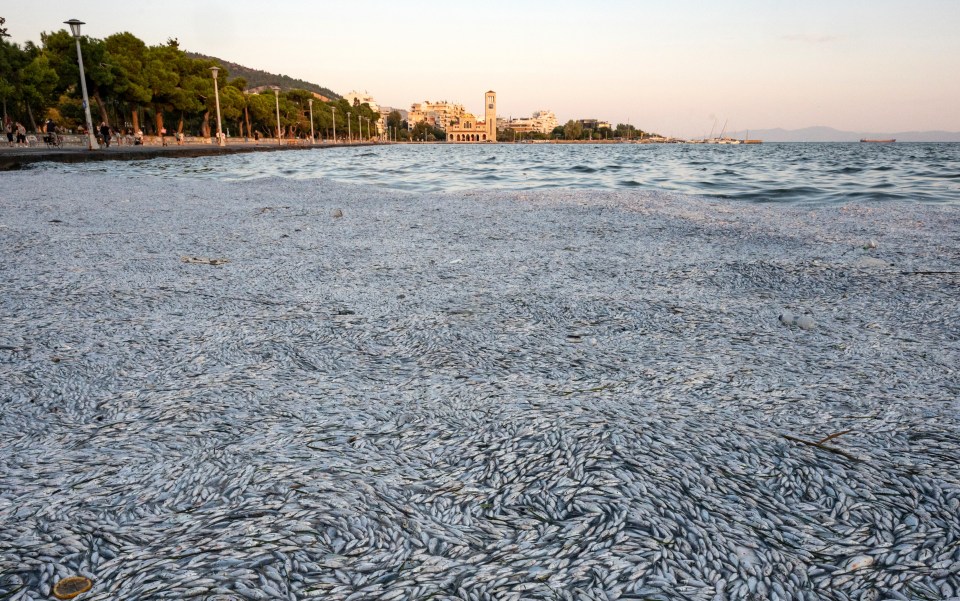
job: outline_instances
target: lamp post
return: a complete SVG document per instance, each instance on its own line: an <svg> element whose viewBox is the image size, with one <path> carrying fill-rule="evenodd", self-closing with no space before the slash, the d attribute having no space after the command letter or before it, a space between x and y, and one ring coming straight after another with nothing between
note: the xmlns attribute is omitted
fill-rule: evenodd
<svg viewBox="0 0 960 601"><path fill-rule="evenodd" d="M331 106L332 123L333 139L333 143L336 143L336 137L335 116L335 107Z"/></svg>
<svg viewBox="0 0 960 601"><path fill-rule="evenodd" d="M311 145L313 145L315 140L314 135L314 130L313 113L312 109L313 105L313 98L308 99L309 110L310 114L311 134Z"/></svg>
<svg viewBox="0 0 960 601"><path fill-rule="evenodd" d="M217 118L217 137L219 146L225 146L225 139L223 135L218 90L218 76L219 68L215 66L210 68L212 74L215 90L215 98Z"/></svg>
<svg viewBox="0 0 960 601"><path fill-rule="evenodd" d="M362 117L358 112L358 142L362 144Z"/></svg>
<svg viewBox="0 0 960 601"><path fill-rule="evenodd" d="M348 135L347 142L348 144L352 142L351 122L350 120L351 112L348 111L347 114Z"/></svg>
<svg viewBox="0 0 960 601"><path fill-rule="evenodd" d="M76 42L80 75L81 87L87 127L88 141L88 150L94 150L96 143L93 127L85 78L84 68L80 43L80 26L86 23L76 19L72 19L63 23L69 25L73 36Z"/></svg>
<svg viewBox="0 0 960 601"><path fill-rule="evenodd" d="M277 86L271 86L271 89L275 92L276 104L277 133L278 141L278 145L282 145L281 132L280 118L279 107L279 94L280 88Z"/></svg>

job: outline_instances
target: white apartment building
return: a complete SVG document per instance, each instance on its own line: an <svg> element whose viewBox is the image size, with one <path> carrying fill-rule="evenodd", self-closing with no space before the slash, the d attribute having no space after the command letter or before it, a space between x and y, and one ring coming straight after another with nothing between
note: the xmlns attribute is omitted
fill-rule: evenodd
<svg viewBox="0 0 960 601"><path fill-rule="evenodd" d="M342 97L352 105L367 103L374 112L379 112L379 105L369 93L365 91L361 93L357 91L352 91Z"/></svg>
<svg viewBox="0 0 960 601"><path fill-rule="evenodd" d="M517 132L527 133L532 132L537 132L545 134L550 134L559 124L555 115L552 111L544 109L534 112L532 116L528 118L506 119L498 119L498 129L511 129Z"/></svg>
<svg viewBox="0 0 960 601"><path fill-rule="evenodd" d="M425 121L431 125L446 130L453 121L457 121L467 113L463 105L450 103L446 101L434 102L428 100L421 103L413 103L407 117L408 124L411 128L416 124Z"/></svg>

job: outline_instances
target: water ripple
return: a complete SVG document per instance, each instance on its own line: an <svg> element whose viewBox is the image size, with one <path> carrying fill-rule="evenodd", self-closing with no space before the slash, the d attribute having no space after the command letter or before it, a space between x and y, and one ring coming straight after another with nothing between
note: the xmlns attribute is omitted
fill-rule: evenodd
<svg viewBox="0 0 960 601"><path fill-rule="evenodd" d="M88 172L105 170L125 176L187 177L244 180L274 176L296 179L324 178L420 192L480 189L528 190L552 188L603 189L655 189L757 202L824 204L861 200L871 201L904 200L938 203L960 203L960 144L947 143L874 145L853 143L813 143L736 146L688 145L630 145L505 144L480 146L462 145L406 145L325 149L181 159L45 166L64 171Z"/></svg>

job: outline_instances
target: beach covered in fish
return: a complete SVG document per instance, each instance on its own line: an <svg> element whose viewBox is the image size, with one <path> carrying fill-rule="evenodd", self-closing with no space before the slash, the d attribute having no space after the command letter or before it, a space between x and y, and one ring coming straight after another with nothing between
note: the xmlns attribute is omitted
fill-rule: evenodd
<svg viewBox="0 0 960 601"><path fill-rule="evenodd" d="M46 599L61 579L77 575L93 583L78 599L463 599L858 599L942 599L960 595L960 208L954 205L859 203L814 207L747 203L641 191L589 191L412 193L320 180L263 179L239 182L60 173L51 168L3 174L0 226L0 599Z"/></svg>

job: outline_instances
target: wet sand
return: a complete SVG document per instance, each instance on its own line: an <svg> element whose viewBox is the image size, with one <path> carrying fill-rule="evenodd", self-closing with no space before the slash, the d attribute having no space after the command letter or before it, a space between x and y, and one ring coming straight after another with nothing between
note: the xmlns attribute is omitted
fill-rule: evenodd
<svg viewBox="0 0 960 601"><path fill-rule="evenodd" d="M58 578L88 576L94 587L80 599L740 599L860 599L947 598L960 593L960 372L959 308L960 210L952 206L852 204L815 210L639 192L595 192L411 194L329 182L268 179L236 183L27 171L4 174L0 207L0 320L0 590L16 599L45 598Z"/></svg>

